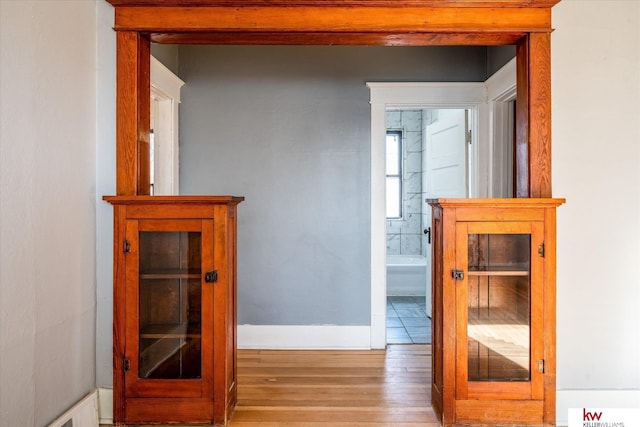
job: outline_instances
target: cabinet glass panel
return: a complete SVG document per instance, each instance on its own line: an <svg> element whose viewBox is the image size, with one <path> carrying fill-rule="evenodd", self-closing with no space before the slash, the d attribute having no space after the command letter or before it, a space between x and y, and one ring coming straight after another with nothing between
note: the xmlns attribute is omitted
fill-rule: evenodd
<svg viewBox="0 0 640 427"><path fill-rule="evenodd" d="M468 238L468 381L530 381L530 288L531 238L529 234L471 234Z"/></svg>
<svg viewBox="0 0 640 427"><path fill-rule="evenodd" d="M139 291L139 356L138 373L140 378L155 379L190 379L201 378L201 234L197 232L140 232Z"/></svg>

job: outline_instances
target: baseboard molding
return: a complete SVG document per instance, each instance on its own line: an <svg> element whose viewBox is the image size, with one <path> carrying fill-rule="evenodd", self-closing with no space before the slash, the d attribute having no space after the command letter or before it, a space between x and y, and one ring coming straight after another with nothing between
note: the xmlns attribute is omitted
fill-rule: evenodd
<svg viewBox="0 0 640 427"><path fill-rule="evenodd" d="M98 388L98 410L99 424L104 425L109 425L113 424L113 389L109 388Z"/></svg>
<svg viewBox="0 0 640 427"><path fill-rule="evenodd" d="M54 421L47 426L49 427L62 427L70 421L73 427L99 427L98 416L98 391L94 390L78 402L71 408L60 416Z"/></svg>
<svg viewBox="0 0 640 427"><path fill-rule="evenodd" d="M557 390L556 399L556 425L561 426L568 426L568 408L636 408L640 407L640 389L633 389L631 390Z"/></svg>
<svg viewBox="0 0 640 427"><path fill-rule="evenodd" d="M238 348L243 349L371 349L371 326L306 325L238 325Z"/></svg>

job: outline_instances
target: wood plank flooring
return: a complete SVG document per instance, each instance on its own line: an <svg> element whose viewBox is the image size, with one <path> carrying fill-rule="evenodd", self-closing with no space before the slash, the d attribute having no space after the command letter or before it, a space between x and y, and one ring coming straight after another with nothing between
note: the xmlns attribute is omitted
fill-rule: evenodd
<svg viewBox="0 0 640 427"><path fill-rule="evenodd" d="M390 345L387 350L359 351L296 351L238 350L238 405L229 427L416 427L436 427L440 425L431 407L430 383L431 379L430 345Z"/></svg>

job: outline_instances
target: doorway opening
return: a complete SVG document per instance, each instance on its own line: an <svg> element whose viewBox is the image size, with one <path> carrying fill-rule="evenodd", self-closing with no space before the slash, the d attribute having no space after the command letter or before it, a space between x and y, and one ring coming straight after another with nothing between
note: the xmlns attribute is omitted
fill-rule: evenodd
<svg viewBox="0 0 640 427"><path fill-rule="evenodd" d="M385 348L387 343L387 233L386 202L386 153L387 111L424 110L442 111L442 118L447 115L457 115L452 111L462 111L465 118L463 137L467 137L469 131L477 143L464 143L463 177L462 186L464 193L445 193L446 188L430 189L427 179L424 194L420 191L419 198L421 209L418 219L422 233L421 242L430 237L430 228L422 225L430 223L430 217L423 219L422 214L431 212L424 200L429 197L483 197L487 197L486 173L482 172L488 168L488 150L480 145L488 143L489 121L486 84L482 83L367 83L371 93L371 309L371 348ZM431 295L424 280L424 314L431 314ZM426 139L427 130L437 137L439 131L434 122L421 126ZM434 169L431 173L446 175L450 170L445 167L440 170ZM425 264L425 277L431 277L431 273ZM437 182L450 183L443 175ZM425 258L431 258L430 252L425 251ZM434 190L443 191L437 194Z"/></svg>
<svg viewBox="0 0 640 427"><path fill-rule="evenodd" d="M426 344L431 342L431 210L425 199L441 197L468 197L468 149L470 122L469 109L412 108L390 108L386 110L386 262L387 296L386 344Z"/></svg>

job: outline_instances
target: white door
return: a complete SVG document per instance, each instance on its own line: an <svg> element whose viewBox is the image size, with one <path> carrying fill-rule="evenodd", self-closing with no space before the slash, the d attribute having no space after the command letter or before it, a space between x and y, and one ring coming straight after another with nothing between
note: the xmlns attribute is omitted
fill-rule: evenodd
<svg viewBox="0 0 640 427"><path fill-rule="evenodd" d="M438 110L438 120L423 129L424 146L423 163L423 184L427 199L450 197L463 198L468 196L468 189L467 158L468 110L458 109ZM432 300L431 296L432 268L432 244L426 244L427 267L426 312L431 317ZM431 207L423 201L424 224L423 229L431 231L432 215Z"/></svg>

